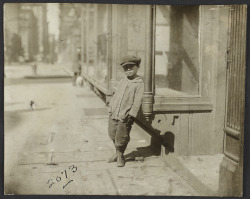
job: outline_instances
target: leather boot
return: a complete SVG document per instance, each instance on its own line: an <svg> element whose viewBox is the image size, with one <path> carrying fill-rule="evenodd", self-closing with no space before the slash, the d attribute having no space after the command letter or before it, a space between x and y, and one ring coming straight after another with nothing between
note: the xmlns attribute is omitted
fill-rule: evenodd
<svg viewBox="0 0 250 199"><path fill-rule="evenodd" d="M122 152L121 151L117 151L117 167L124 167L125 165L125 159Z"/></svg>

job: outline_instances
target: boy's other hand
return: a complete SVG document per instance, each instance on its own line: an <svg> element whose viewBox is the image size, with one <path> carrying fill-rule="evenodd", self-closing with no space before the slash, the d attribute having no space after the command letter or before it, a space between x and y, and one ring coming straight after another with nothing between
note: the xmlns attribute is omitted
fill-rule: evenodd
<svg viewBox="0 0 250 199"><path fill-rule="evenodd" d="M134 121L134 118L132 116L128 115L127 122L127 123L132 125Z"/></svg>

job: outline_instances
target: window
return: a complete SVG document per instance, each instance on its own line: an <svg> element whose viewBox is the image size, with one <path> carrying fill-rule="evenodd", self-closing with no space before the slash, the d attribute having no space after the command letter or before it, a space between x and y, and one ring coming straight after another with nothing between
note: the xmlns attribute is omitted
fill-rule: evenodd
<svg viewBox="0 0 250 199"><path fill-rule="evenodd" d="M108 28L108 5L101 5L101 4L97 6L97 61L96 66L95 79L100 83L103 85L106 85L107 81L107 77L108 55L108 41L109 37Z"/></svg>
<svg viewBox="0 0 250 199"><path fill-rule="evenodd" d="M117 27L117 31L113 37L117 39L117 55L116 62L117 66L116 73L116 79L119 80L124 77L124 72L122 68L118 67L120 63L120 59L124 56L131 55L135 55L141 57L141 61L140 68L138 71L138 75L142 77L144 76L144 68L146 63L147 57L147 48L146 44L148 40L149 29L148 25L149 21L149 11L148 6L142 5L117 5L117 21L116 25Z"/></svg>
<svg viewBox="0 0 250 199"><path fill-rule="evenodd" d="M95 69L96 51L97 50L96 43L97 43L95 25L94 11L93 11L89 9L88 12L89 12L88 19L88 43L87 50L88 68L88 75L92 77L94 77Z"/></svg>
<svg viewBox="0 0 250 199"><path fill-rule="evenodd" d="M86 8L85 6L87 5L83 5L82 8L82 25L81 23L82 30L81 28L82 32L82 61L84 64L84 66L87 62L87 45L86 47L87 39L87 13ZM84 67L83 66L83 70L86 74L87 68L88 67Z"/></svg>
<svg viewBox="0 0 250 199"><path fill-rule="evenodd" d="M156 8L156 19L155 42L155 96L178 97L191 97L200 95L200 73L201 73L199 57L199 6L180 6L158 5Z"/></svg>

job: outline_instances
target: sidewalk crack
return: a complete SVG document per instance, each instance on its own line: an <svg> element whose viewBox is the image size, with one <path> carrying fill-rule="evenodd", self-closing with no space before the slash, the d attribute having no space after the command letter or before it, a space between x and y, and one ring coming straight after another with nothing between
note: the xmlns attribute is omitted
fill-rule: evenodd
<svg viewBox="0 0 250 199"><path fill-rule="evenodd" d="M108 175L109 176L113 186L116 192L116 195L120 195L120 194L116 185L113 178L109 169L106 169L106 171Z"/></svg>

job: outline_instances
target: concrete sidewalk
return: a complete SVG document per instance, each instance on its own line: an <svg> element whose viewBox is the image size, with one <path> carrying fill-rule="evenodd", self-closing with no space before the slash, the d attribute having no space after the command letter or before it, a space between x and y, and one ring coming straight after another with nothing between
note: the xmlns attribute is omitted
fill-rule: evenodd
<svg viewBox="0 0 250 199"><path fill-rule="evenodd" d="M13 118L6 118L10 122L6 121L5 142L7 161L5 165L5 194L60 194L83 195L139 195L190 196L199 195L188 183L177 175L173 170L166 166L163 160L151 149L148 140L140 127L135 124L132 129L131 134L131 140L125 153L126 161L125 167L121 168L117 167L115 163L106 163L107 159L114 154L114 148L112 143L108 137L107 126L108 120L107 111L104 103L88 87L82 88L72 87L71 82L58 84L33 84L28 86L18 85L9 85L7 91L11 96L6 102L13 105L5 110L23 120L16 128L17 123L11 123ZM36 96L40 106L34 111L30 111L24 105L30 96ZM20 147L16 147L16 151L12 151L13 143L12 142L13 138ZM144 156L144 161L135 161L135 157L140 157ZM13 104L18 100L19 104Z"/></svg>
<svg viewBox="0 0 250 199"><path fill-rule="evenodd" d="M34 79L53 78L72 78L73 72L65 66L63 66L59 64L47 64L38 62L36 63L24 63L20 64L16 63L11 65L5 65L5 73L6 77L17 78L21 78Z"/></svg>

